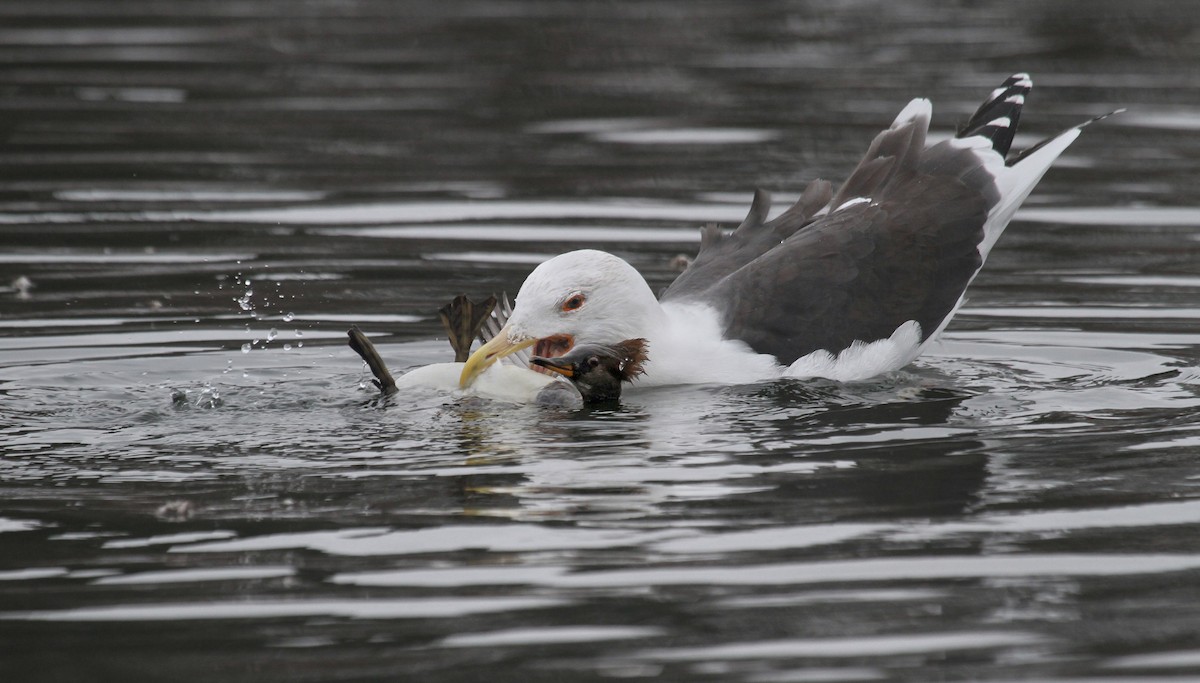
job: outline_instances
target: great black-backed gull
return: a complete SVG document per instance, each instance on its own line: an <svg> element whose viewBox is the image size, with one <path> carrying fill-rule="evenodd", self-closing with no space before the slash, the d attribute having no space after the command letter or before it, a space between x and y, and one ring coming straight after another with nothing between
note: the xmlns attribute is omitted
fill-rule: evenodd
<svg viewBox="0 0 1200 683"><path fill-rule="evenodd" d="M769 194L756 192L747 218L729 235L714 227L704 228L698 256L658 299L641 275L624 260L602 251L584 250L557 255L534 269L521 287L506 326L467 359L459 381L465 388L498 359L530 347L539 357L562 355L578 344L612 345L631 338L647 339L649 350L641 385L711 382L736 383L785 376L859 380L904 367L920 354L951 319L970 284L1013 215L1051 165L1078 136L1086 121L1015 155L1008 155L1024 102L1033 85L1028 75L1020 72L995 89L955 137L926 147L932 109L928 99L913 99L872 143L863 159L836 192L823 179L812 182L793 206L769 221Z"/></svg>

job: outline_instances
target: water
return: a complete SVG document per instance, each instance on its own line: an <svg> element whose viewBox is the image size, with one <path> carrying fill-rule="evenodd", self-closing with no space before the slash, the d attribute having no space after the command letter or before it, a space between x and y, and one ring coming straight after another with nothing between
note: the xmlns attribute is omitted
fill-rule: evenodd
<svg viewBox="0 0 1200 683"><path fill-rule="evenodd" d="M0 159L0 670L2 680L843 681L876 680L1183 680L1200 674L1200 306L1198 196L1200 94L1195 20L1175 3L1089 3L1087 13L1040 3L629 3L155 2L82 3L48 0L0 7L0 106L5 110ZM369 331L395 370L450 359L434 311L456 293L514 292L533 263L566 249L598 245L628 258L660 289L672 279L671 257L696 250L699 224L739 222L756 186L775 190L781 204L813 177L844 178L872 135L914 95L934 98L936 134L947 136L999 80L1024 69L1036 82L1017 145L1120 106L1131 111L1090 128L1018 214L940 346L907 370L861 384L784 381L745 386L664 388L630 392L620 407L571 413L422 397L380 403L344 337L350 323Z"/></svg>

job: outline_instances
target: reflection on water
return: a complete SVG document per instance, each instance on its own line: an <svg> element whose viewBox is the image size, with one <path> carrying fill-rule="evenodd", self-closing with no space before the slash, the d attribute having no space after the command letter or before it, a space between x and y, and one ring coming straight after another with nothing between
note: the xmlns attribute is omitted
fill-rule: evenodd
<svg viewBox="0 0 1200 683"><path fill-rule="evenodd" d="M1088 14L1029 1L950 7L935 3L453 3L130 2L90 4L53 0L0 7L0 417L0 679L162 678L173 680L976 680L1182 680L1200 674L1200 512L1194 452L1200 444L1200 340L1196 325L1198 43L1174 3L1093 3ZM435 311L454 293L514 292L534 263L563 250L596 245L624 256L659 290L674 278L673 257L694 253L702 223L739 223L757 186L773 191L781 208L813 177L843 178L874 133L914 95L934 99L934 136L946 137L999 78L1026 69L1036 82L1018 145L1120 106L1130 111L1090 127L1017 216L942 342L910 369L851 386L822 381L632 389L618 407L568 413L427 395L379 399L344 338L349 323L363 325L396 371L449 359Z"/></svg>

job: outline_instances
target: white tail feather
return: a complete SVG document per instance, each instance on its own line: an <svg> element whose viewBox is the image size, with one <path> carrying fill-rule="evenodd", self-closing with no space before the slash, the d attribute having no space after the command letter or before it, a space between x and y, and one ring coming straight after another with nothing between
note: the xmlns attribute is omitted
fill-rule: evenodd
<svg viewBox="0 0 1200 683"><path fill-rule="evenodd" d="M988 163L989 170L993 172L1000 199L990 212L984 227L984 238L979 247L980 256L985 260L1014 214L1055 161L1080 134L1081 129L1077 127L1068 130L1057 136L1011 167L1003 166L1003 160L1000 164ZM999 159L999 155L992 151L991 155Z"/></svg>

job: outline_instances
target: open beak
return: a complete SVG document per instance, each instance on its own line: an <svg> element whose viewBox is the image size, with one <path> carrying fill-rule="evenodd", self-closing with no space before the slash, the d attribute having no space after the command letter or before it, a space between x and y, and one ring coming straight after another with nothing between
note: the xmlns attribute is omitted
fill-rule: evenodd
<svg viewBox="0 0 1200 683"><path fill-rule="evenodd" d="M551 358L536 356L530 359L530 362L543 368L553 373L559 374L568 378L573 377L574 373L573 363L565 360L561 357Z"/></svg>
<svg viewBox="0 0 1200 683"><path fill-rule="evenodd" d="M506 325L493 339L475 351L465 362L460 378L460 388L468 388L480 374L493 364L502 358L534 345L538 341L535 337L514 343L509 340L508 328Z"/></svg>

